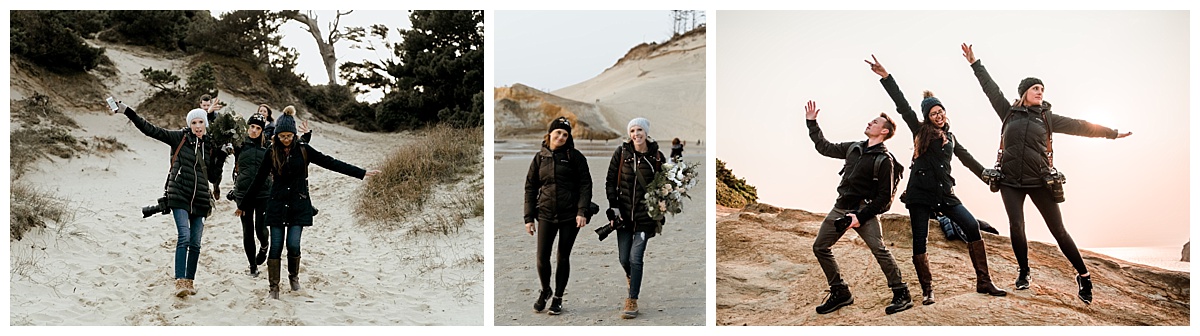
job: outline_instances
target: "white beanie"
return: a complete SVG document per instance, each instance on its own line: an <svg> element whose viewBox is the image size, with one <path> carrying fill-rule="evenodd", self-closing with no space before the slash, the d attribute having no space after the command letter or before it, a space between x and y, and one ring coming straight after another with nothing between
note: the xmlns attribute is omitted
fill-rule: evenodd
<svg viewBox="0 0 1200 336"><path fill-rule="evenodd" d="M190 111L189 112L186 117L185 122L186 125L190 125L191 120L198 118L204 121L205 128L208 128L207 111L197 108Z"/></svg>
<svg viewBox="0 0 1200 336"><path fill-rule="evenodd" d="M634 126L640 126L647 135L651 134L650 133L650 127L649 122L647 119L640 117L630 120L626 129L627 133Z"/></svg>

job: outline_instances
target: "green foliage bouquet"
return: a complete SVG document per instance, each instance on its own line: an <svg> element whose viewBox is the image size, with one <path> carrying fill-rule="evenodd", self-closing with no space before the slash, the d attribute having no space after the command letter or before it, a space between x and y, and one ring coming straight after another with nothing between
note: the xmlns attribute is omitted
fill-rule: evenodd
<svg viewBox="0 0 1200 336"><path fill-rule="evenodd" d="M247 131L248 125L245 120L238 115L232 108L225 108L217 112L217 116L210 126L208 131L213 143L219 147L223 147L227 144L231 144L234 148L240 146L244 140L248 137Z"/></svg>
<svg viewBox="0 0 1200 336"><path fill-rule="evenodd" d="M697 184L696 169L699 165L698 163L689 163L681 160L664 163L661 170L656 174L654 178L646 187L645 204L651 217L660 221L664 219L667 212L673 215L682 212L682 198L691 198L687 192Z"/></svg>

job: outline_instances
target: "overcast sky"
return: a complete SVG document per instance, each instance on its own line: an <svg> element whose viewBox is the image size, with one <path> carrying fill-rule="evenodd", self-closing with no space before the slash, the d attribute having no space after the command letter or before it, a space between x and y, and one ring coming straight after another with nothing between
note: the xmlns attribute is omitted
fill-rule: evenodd
<svg viewBox="0 0 1200 336"><path fill-rule="evenodd" d="M495 46L495 86L507 86L518 83L549 92L584 81L596 76L616 63L629 50L642 42L664 42L672 36L673 21L670 10L648 11L510 11L500 10L495 12L495 43L490 45Z"/></svg>
<svg viewBox="0 0 1200 336"><path fill-rule="evenodd" d="M1055 113L1134 133L1128 138L1113 140L1055 134L1055 165L1067 175L1066 202L1061 204L1067 229L1080 247L1181 245L1189 240L1189 17L1187 11L1021 12L848 12L720 11L717 26L717 154L740 177L757 186L762 202L819 212L828 212L835 199L841 161L817 154L806 132L803 103L814 99L821 111L818 119L827 138L833 142L863 140L866 122L885 111L902 124L887 145L905 166L911 163L912 138L876 76L863 61L874 54L895 78L910 104L918 110L922 90L933 90L945 105L955 135L985 167L994 164L1001 124L961 52L960 43L969 43L1010 101L1016 97L1019 80L1032 75L1045 81L1045 99L1053 104ZM955 159L956 192L972 213L1008 234L1007 218L998 193L992 193ZM1038 211L1027 201L1025 211L1026 231L1031 240L1053 241ZM903 203L896 201L890 212L908 214Z"/></svg>

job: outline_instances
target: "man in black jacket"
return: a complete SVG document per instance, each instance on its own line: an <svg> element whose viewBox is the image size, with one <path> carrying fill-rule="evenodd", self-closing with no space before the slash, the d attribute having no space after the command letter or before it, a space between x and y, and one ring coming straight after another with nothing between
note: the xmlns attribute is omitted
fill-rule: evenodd
<svg viewBox="0 0 1200 336"><path fill-rule="evenodd" d="M869 138L865 141L831 143L825 139L816 121L819 112L814 101L808 101L805 110L809 135L819 153L825 156L845 160L837 190L839 195L834 207L824 220L814 241L813 250L830 286L830 294L824 303L815 309L820 314L827 314L854 302L846 283L841 277L837 263L830 249L849 228L853 228L870 248L887 279L889 288L893 290L893 299L884 312L891 314L912 308L912 301L895 260L883 243L881 226L877 215L887 210L894 195L894 159L887 150L883 142L892 137L895 131L895 123L884 112L869 122L864 133ZM839 229L835 222L849 218L849 227Z"/></svg>

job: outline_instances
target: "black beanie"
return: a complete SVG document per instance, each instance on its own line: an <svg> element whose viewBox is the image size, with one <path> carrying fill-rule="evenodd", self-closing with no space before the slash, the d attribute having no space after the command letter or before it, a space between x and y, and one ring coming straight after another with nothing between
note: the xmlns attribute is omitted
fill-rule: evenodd
<svg viewBox="0 0 1200 336"><path fill-rule="evenodd" d="M1044 86L1043 82L1039 79L1034 77L1027 77L1020 82L1018 89L1020 96L1019 98L1023 98L1027 90L1033 86L1037 84L1041 84Z"/></svg>
<svg viewBox="0 0 1200 336"><path fill-rule="evenodd" d="M566 131L570 135L572 130L571 129L571 123L567 118L563 117L559 117L550 123L547 133L553 132L556 129L562 129Z"/></svg>
<svg viewBox="0 0 1200 336"><path fill-rule="evenodd" d="M247 119L247 125L257 125L263 128L265 128L266 124L266 121L264 116L260 114L254 114Z"/></svg>
<svg viewBox="0 0 1200 336"><path fill-rule="evenodd" d="M941 106L945 108L938 98L934 97L932 91L925 91L924 94L925 98L921 101L921 109L923 113L924 120L928 120L932 107L937 106Z"/></svg>

